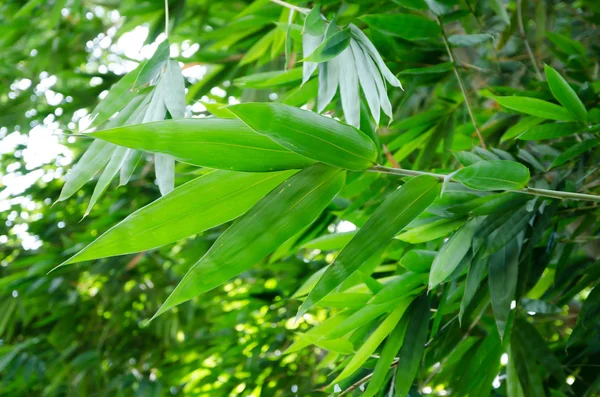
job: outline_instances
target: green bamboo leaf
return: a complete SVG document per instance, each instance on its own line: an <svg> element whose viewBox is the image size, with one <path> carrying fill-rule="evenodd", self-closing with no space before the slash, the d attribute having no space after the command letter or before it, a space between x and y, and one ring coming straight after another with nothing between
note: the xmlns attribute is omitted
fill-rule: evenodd
<svg viewBox="0 0 600 397"><path fill-rule="evenodd" d="M586 128L582 124L575 122L564 122L562 123L548 123L535 126L528 129L523 133L517 137L517 139L524 140L535 140L552 139L571 135L582 131Z"/></svg>
<svg viewBox="0 0 600 397"><path fill-rule="evenodd" d="M302 37L302 45L303 57L305 58L312 54L317 47L322 43L323 39L322 35L317 36L313 36L309 34L304 34ZM311 62L303 62L302 85L304 85L311 77L313 73L316 69L319 63ZM325 64L321 65L324 66Z"/></svg>
<svg viewBox="0 0 600 397"><path fill-rule="evenodd" d="M448 41L455 47L464 47L473 46L494 39L494 36L487 34L459 34L455 35L448 36Z"/></svg>
<svg viewBox="0 0 600 397"><path fill-rule="evenodd" d="M404 315L389 336L379 357L366 391L363 395L365 397L372 397L380 390L384 383L386 376L390 369L390 368L402 346L409 322L408 316Z"/></svg>
<svg viewBox="0 0 600 397"><path fill-rule="evenodd" d="M254 265L272 252L281 244L314 221L342 188L345 180L345 171L322 164L316 164L295 174L264 197L222 234L207 253L191 268L158 311L153 318L178 305L220 285L229 279L238 275Z"/></svg>
<svg viewBox="0 0 600 397"><path fill-rule="evenodd" d="M119 171L124 161L128 149L123 147L117 147L100 177L96 185L89 203L83 217L88 215L98 199L106 190L111 182Z"/></svg>
<svg viewBox="0 0 600 397"><path fill-rule="evenodd" d="M462 319L465 312L480 286L480 285L484 278L488 267L488 262L489 258L478 253L471 262L468 272L463 296L461 300L459 314L459 321L462 325Z"/></svg>
<svg viewBox="0 0 600 397"><path fill-rule="evenodd" d="M369 358L381 343L396 327L408 307L408 303L404 304L399 304L394 310L379 326L369 337L359 349L341 373L332 383L334 384L346 378L351 375L360 368L363 363Z"/></svg>
<svg viewBox="0 0 600 397"><path fill-rule="evenodd" d="M400 75L415 75L430 74L445 73L453 70L453 66L452 62L441 63L436 65L418 68L414 68L406 69L400 72Z"/></svg>
<svg viewBox="0 0 600 397"><path fill-rule="evenodd" d="M542 379L540 373L540 366L535 362L535 358L524 349L524 345L528 342L512 336L510 345L511 349L511 354L515 367L517 376L516 377L522 387L525 396L545 396Z"/></svg>
<svg viewBox="0 0 600 397"><path fill-rule="evenodd" d="M523 117L514 125L505 132L501 139L501 142L504 142L515 137L519 135L525 131L543 122L545 120L542 118L530 116L528 117Z"/></svg>
<svg viewBox="0 0 600 397"><path fill-rule="evenodd" d="M548 119L569 121L573 119L571 113L566 109L560 106L540 99L527 97L513 96L506 96L493 98L502 106L508 109L527 114L533 116Z"/></svg>
<svg viewBox="0 0 600 397"><path fill-rule="evenodd" d="M464 219L449 219L444 218L412 228L396 236L397 239L407 242L411 244L416 244L437 239L445 236L464 224Z"/></svg>
<svg viewBox="0 0 600 397"><path fill-rule="evenodd" d="M429 305L427 296L422 295L413 302L407 313L408 319L408 324L403 343L398 355L398 365L396 375L395 390L395 394L399 396L406 396L410 389L417 374L424 351L428 333L428 325L430 317Z"/></svg>
<svg viewBox="0 0 600 397"><path fill-rule="evenodd" d="M351 232L335 233L329 234L321 236L315 239L309 241L303 244L300 248L313 249L317 249L322 251L326 251L339 250L345 247L348 243L355 235L357 231L349 231Z"/></svg>
<svg viewBox="0 0 600 397"><path fill-rule="evenodd" d="M169 155L179 161L197 166L242 171L270 171L303 168L313 163L313 161L288 150L272 141L269 137L254 132L238 119L228 119L206 118L202 119L190 119L170 120L126 126L90 133L88 135L130 148Z"/></svg>
<svg viewBox="0 0 600 397"><path fill-rule="evenodd" d="M501 338L503 338L511 308L511 302L515 299L515 295L518 277L519 253L519 248L516 238L512 241L490 256L488 274L488 279L493 310L498 330Z"/></svg>
<svg viewBox="0 0 600 397"><path fill-rule="evenodd" d="M442 248L436 257L432 265L429 280L429 288L430 290L448 278L456 269L469 250L475 232L479 225L479 221L476 217L466 222L465 225L455 233L452 237Z"/></svg>
<svg viewBox="0 0 600 397"><path fill-rule="evenodd" d="M587 117L587 111L584 105L573 89L568 83L556 70L545 64L545 72L551 92L558 102L562 104L576 119L586 123Z"/></svg>
<svg viewBox="0 0 600 397"><path fill-rule="evenodd" d="M402 298L413 294L427 284L427 275L411 272L407 272L386 283L384 287L378 292L373 297L369 302L371 304L379 304L391 301L395 299Z"/></svg>
<svg viewBox="0 0 600 397"><path fill-rule="evenodd" d="M491 190L516 190L525 187L529 181L530 175L528 168L521 164L516 162L501 160L483 161L475 163L458 171L454 176L453 179L472 189L488 191Z"/></svg>
<svg viewBox="0 0 600 397"><path fill-rule="evenodd" d="M507 377L507 397L526 397L524 393L523 388L519 380L516 368L514 359L514 355L511 350L509 353L509 358L506 371Z"/></svg>
<svg viewBox="0 0 600 397"><path fill-rule="evenodd" d="M269 32L261 37L253 46L248 49L244 56L240 61L240 65L245 65L257 60L261 58L267 51L271 45L274 36L277 30L275 28Z"/></svg>
<svg viewBox="0 0 600 397"><path fill-rule="evenodd" d="M58 202L65 200L71 196L93 177L96 173L106 165L117 148L117 146L107 142L95 140L89 147L68 175L64 186L57 201Z"/></svg>
<svg viewBox="0 0 600 397"><path fill-rule="evenodd" d="M325 22L321 15L319 6L314 6L311 10L306 17L304 23L302 34L309 34L315 36L321 35L325 32L326 26Z"/></svg>
<svg viewBox="0 0 600 397"><path fill-rule="evenodd" d="M299 334L299 338L285 351L285 354L290 354L301 350L302 349L323 339L325 335L345 321L353 312L352 310L345 310L347 311L340 312L328 318L305 333Z"/></svg>
<svg viewBox="0 0 600 397"><path fill-rule="evenodd" d="M202 232L236 218L248 210L266 194L292 175L295 171L289 171L270 173L243 173L227 171L213 171L174 189L170 194L160 198L130 215L59 266L83 261L144 251L162 246Z"/></svg>
<svg viewBox="0 0 600 397"><path fill-rule="evenodd" d="M555 158L549 169L559 166L571 160L576 158L586 152L600 145L600 140L596 139L587 139L572 146Z"/></svg>
<svg viewBox="0 0 600 397"><path fill-rule="evenodd" d="M488 3L493 10L500 18L506 25L510 25L510 19L504 5L504 2L501 0L492 0Z"/></svg>
<svg viewBox="0 0 600 397"><path fill-rule="evenodd" d="M365 169L375 164L377 156L377 150L372 140L359 130L316 113L281 104L271 103L247 103L231 106L230 110L253 130L270 138L275 142L303 156L338 167L357 171Z"/></svg>
<svg viewBox="0 0 600 397"><path fill-rule="evenodd" d="M272 88L276 86L288 86L297 84L302 78L302 68L292 68L294 69L265 72L262 72L244 76L234 79L233 83L239 87L248 88L258 88L256 89Z"/></svg>
<svg viewBox="0 0 600 397"><path fill-rule="evenodd" d="M132 176L134 171L137 164L141 158L142 152L132 149L128 149L122 166L120 170L120 178L119 185L122 186L127 184Z"/></svg>
<svg viewBox="0 0 600 397"><path fill-rule="evenodd" d="M327 270L299 309L298 316L302 315L311 307L322 299L359 269L361 265L371 257L391 240L396 234L421 213L439 196L440 184L437 179L427 176L421 176L412 179L394 192L384 201L339 255L331 267Z"/></svg>
<svg viewBox="0 0 600 397"><path fill-rule="evenodd" d="M438 252L433 251L421 250L413 249L404 254L399 263L403 267L408 270L412 272L421 273L429 273L433 262Z"/></svg>
<svg viewBox="0 0 600 397"><path fill-rule="evenodd" d="M526 226L534 215L536 212L528 210L527 206L522 206L521 208L511 213L504 223L489 235L487 244L486 255L491 255L506 245L525 229Z"/></svg>
<svg viewBox="0 0 600 397"><path fill-rule="evenodd" d="M341 63L339 57L337 57L330 61L319 65L318 83L317 110L320 114L330 104L337 91L337 88L339 84L339 75L341 67Z"/></svg>
<svg viewBox="0 0 600 397"><path fill-rule="evenodd" d="M350 29L345 29L335 33L326 39L307 57L302 60L304 62L310 62L321 63L326 62L334 58L347 48L350 43Z"/></svg>
<svg viewBox="0 0 600 397"><path fill-rule="evenodd" d="M460 164L466 167L478 162L483 161L485 160L475 153L471 152L461 151L459 152L453 152L454 157L458 160Z"/></svg>
<svg viewBox="0 0 600 397"><path fill-rule="evenodd" d="M528 352L531 356L535 357L537 361L553 375L560 384L565 384L566 380L566 376L560 361L554 354L546 342L539 333L534 325L521 318L516 318L513 334L514 335L527 343L523 345L524 350Z"/></svg>
<svg viewBox="0 0 600 397"><path fill-rule="evenodd" d="M441 30L438 24L432 20L419 15L407 14L397 14L378 14L361 16L363 17L359 18L373 28L388 34L408 40L437 39L441 39Z"/></svg>
<svg viewBox="0 0 600 397"><path fill-rule="evenodd" d="M151 84L163 71L169 59L170 51L170 44L168 40L165 40L159 44L151 58L140 67L137 76L132 88L136 90L144 86Z"/></svg>

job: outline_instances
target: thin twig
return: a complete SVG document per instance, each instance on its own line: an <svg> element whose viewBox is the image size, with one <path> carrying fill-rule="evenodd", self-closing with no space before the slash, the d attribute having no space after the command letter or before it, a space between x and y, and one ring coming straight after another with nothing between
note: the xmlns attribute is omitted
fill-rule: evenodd
<svg viewBox="0 0 600 397"><path fill-rule="evenodd" d="M539 81L543 81L544 79L538 67L535 57L529 44L526 35L523 22L522 13L522 0L517 0L517 11L518 27L519 33L524 43L527 52L533 67L535 71L536 76Z"/></svg>
<svg viewBox="0 0 600 397"><path fill-rule="evenodd" d="M526 187L520 190L507 190L507 191L532 195L551 198L576 200L600 202L600 196L596 195L561 191ZM409 170L398 168L392 168L379 165L375 165L366 171L403 176L417 176L426 175L431 176L443 182L448 175L415 170Z"/></svg>
<svg viewBox="0 0 600 397"><path fill-rule="evenodd" d="M169 37L169 5L168 0L166 0L164 1L165 5L165 33L167 40Z"/></svg>
<svg viewBox="0 0 600 397"><path fill-rule="evenodd" d="M438 25L440 26L444 43L451 63L460 88L463 95L466 106L482 148L486 149L485 141L476 121L471 105L470 101L468 96L463 82L459 72L457 63L456 63L454 55L444 29L444 27L440 17L436 17Z"/></svg>
<svg viewBox="0 0 600 397"><path fill-rule="evenodd" d="M394 168L401 168L397 161L396 161L391 153L385 144L382 144L382 148L387 159Z"/></svg>
<svg viewBox="0 0 600 397"><path fill-rule="evenodd" d="M307 15L310 10L300 7L294 5L282 0L270 0L271 2L296 11L301 13Z"/></svg>

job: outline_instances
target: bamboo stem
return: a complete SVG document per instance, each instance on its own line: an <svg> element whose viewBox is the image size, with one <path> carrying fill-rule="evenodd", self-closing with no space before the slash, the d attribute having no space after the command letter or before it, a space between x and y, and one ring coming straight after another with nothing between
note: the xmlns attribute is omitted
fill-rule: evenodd
<svg viewBox="0 0 600 397"><path fill-rule="evenodd" d="M168 41L169 35L169 5L168 0L166 0L164 1L165 7L165 34Z"/></svg>

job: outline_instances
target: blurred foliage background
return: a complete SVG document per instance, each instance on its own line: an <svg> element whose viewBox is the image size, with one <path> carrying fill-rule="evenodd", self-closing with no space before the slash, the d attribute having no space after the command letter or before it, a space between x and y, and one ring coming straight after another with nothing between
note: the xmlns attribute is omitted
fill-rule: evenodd
<svg viewBox="0 0 600 397"><path fill-rule="evenodd" d="M340 246L318 250L298 247L314 238L359 227L395 185L394 180L354 175L344 192L298 240L285 246L252 270L146 324L191 265L202 256L227 225L157 250L74 265L49 276L45 274L126 216L160 196L151 167L144 161L128 185L110 188L86 218L82 218L94 186L88 184L71 199L55 204L69 169L91 141L68 135L115 82L153 52L165 31L164 1L6 0L0 4L0 294L0 396L152 396L175 395L212 396L312 396L329 394L320 390L340 362L324 348L315 346L286 355L285 350L304 332L325 320L335 308L319 308L293 321L300 302L290 298L313 273L332 261ZM514 141L502 138L520 119L488 99L493 94L551 98L544 81L537 78L522 40L527 39L538 68L551 63L574 83L594 122L599 123L600 3L594 0L559 1L441 0L426 3L443 8L446 28L457 33L490 33L494 38L484 44L456 49L457 62L476 110L476 118L487 141L497 143L540 176L541 186L598 193L598 148L576 158L557 174L544 174L557 155L575 144L576 140ZM317 91L316 78L299 88L300 75L273 80L270 73L285 70L285 8L270 1L169 0L171 56L181 63L187 86L187 116L207 116L210 105L273 100L311 108ZM478 142L451 67L418 71L449 61L441 40L411 41L374 29L358 18L366 14L425 13L419 1L326 1L321 2L323 14L343 25L352 22L364 29L406 90L389 90L395 121L378 129L379 138L405 168L448 170L455 163L450 151L470 150ZM529 301L519 303L560 363L573 396L599 396L600 341L597 318L600 300L586 312L591 322L583 338L566 353L566 344L583 302L600 278L598 204L568 201L555 205L534 253L533 276L528 285ZM477 369L471 347L497 335L487 302L482 315L471 310L466 316L478 320L468 329L458 327L455 304L436 316L440 337L428 347L418 384L410 394L461 395L444 386L462 377L483 378L485 374L466 371L460 360ZM494 356L492 395L507 395L505 344ZM385 276L397 273L396 266L408 244L396 240L388 249L375 273ZM561 387L540 362L545 395L562 396ZM177 163L176 186L202 173L201 169ZM454 356L441 372L439 362L447 363L448 345L463 344L466 357ZM438 307L455 291L453 286L431 294L432 307ZM423 248L437 251L452 228L446 234L423 244ZM294 39L291 63L300 58L301 40ZM341 104L335 99L326 111L341 117ZM274 37L266 49L255 46L267 33ZM373 328L374 323L355 339L357 346ZM486 299L483 288L475 299ZM522 7L523 16L519 22L517 7ZM421 134L433 126L435 133Z"/></svg>

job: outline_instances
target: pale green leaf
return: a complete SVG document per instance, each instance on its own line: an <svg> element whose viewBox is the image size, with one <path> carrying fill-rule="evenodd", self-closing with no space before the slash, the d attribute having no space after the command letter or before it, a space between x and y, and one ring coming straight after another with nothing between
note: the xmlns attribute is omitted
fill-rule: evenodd
<svg viewBox="0 0 600 397"><path fill-rule="evenodd" d="M573 89L569 84L556 70L545 64L545 72L551 92L556 99L560 103L579 121L586 122L587 118L587 111L581 100Z"/></svg>
<svg viewBox="0 0 600 397"><path fill-rule="evenodd" d="M529 169L520 163L502 160L496 160L494 161L483 161L475 163L458 171L454 176L453 179L472 189L488 191L491 190L513 190L520 189L526 186L530 178Z"/></svg>

